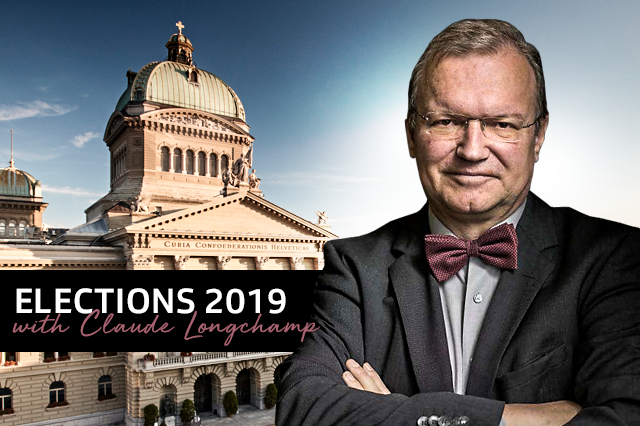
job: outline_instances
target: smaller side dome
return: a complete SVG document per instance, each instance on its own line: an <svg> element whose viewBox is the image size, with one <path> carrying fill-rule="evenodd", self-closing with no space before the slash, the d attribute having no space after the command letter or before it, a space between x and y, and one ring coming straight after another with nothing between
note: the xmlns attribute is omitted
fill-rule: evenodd
<svg viewBox="0 0 640 426"><path fill-rule="evenodd" d="M39 198L42 198L41 189L41 183L28 173L13 167L8 167L6 168L0 169L0 196Z"/></svg>

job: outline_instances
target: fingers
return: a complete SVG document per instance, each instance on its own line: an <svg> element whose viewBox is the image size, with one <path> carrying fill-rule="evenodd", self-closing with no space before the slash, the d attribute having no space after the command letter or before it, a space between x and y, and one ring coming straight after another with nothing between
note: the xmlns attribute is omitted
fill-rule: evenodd
<svg viewBox="0 0 640 426"><path fill-rule="evenodd" d="M390 394L390 392L379 376L371 366L366 362L362 368L354 359L349 359L346 364L348 371L342 374L343 379L347 385L351 388L357 389L380 394Z"/></svg>
<svg viewBox="0 0 640 426"><path fill-rule="evenodd" d="M357 379L348 371L347 371L342 374L342 376L344 381L347 385L349 387L355 389L361 390L365 390Z"/></svg>

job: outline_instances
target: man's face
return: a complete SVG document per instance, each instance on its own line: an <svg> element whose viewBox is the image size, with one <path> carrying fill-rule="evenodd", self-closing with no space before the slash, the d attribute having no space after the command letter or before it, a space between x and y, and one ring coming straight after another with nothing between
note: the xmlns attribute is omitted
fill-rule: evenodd
<svg viewBox="0 0 640 426"><path fill-rule="evenodd" d="M547 123L546 119L540 119L540 129L535 136L535 125L521 130L518 142L500 142L484 137L480 121L469 121L468 126L458 139L443 139L426 134L424 120L416 116L416 128L412 131L407 120L407 136L411 158L416 158L421 182L433 210L441 219L450 218L457 220L482 221L501 221L514 211L526 197L530 187L534 166L544 139ZM474 55L444 58L426 78L429 82L418 89L415 109L422 115L432 112L445 112L463 115L472 118L499 117L519 117L528 125L536 119L535 100L535 78L532 70L525 58L510 50L506 49L495 55Z"/></svg>

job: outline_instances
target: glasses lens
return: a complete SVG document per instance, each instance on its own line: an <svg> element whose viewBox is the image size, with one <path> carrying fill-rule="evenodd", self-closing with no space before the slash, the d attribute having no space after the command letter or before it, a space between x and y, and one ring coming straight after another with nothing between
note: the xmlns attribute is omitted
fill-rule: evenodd
<svg viewBox="0 0 640 426"><path fill-rule="evenodd" d="M464 128L466 123L466 118L464 117L440 113L430 113L426 115L426 129L428 134L438 137L450 138L454 138L459 136Z"/></svg>
<svg viewBox="0 0 640 426"><path fill-rule="evenodd" d="M495 118L483 118L485 136L492 139L500 141L514 141L518 139L519 131L523 128L523 123L519 120L515 119Z"/></svg>

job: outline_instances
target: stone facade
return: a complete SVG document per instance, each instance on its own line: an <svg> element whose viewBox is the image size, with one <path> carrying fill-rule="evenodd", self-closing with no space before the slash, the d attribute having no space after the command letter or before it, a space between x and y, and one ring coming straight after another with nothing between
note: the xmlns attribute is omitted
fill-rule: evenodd
<svg viewBox="0 0 640 426"><path fill-rule="evenodd" d="M167 417L175 417L175 425L181 425L179 413L186 398L196 402L196 412L210 412L221 417L226 415L222 406L222 397L230 390L236 393L240 403L247 403L262 409L267 385L273 383L277 368L288 353L266 352L232 352L194 353L190 356L183 356L175 352L152 352L155 361L144 361L145 352L96 353L92 352L70 352L45 359L45 352L3 352L0 370L0 391L7 388L10 392L10 401L4 400L5 408L8 404L14 411L0 416L0 425L45 425L87 426L124 421L128 425L142 426L144 422L144 407L154 403L164 415L163 402L166 395L172 402L174 409ZM52 387L61 382L65 391L60 401L65 405L52 407ZM99 400L101 379L110 384L108 394L103 387L102 395L116 395L111 399ZM7 365L6 357L15 359L16 365Z"/></svg>
<svg viewBox="0 0 640 426"><path fill-rule="evenodd" d="M312 223L268 201L259 188L261 179L248 171L253 165L253 143L243 106L235 92L216 76L196 68L184 48L191 43L180 31L167 43L172 60L147 64L138 73L127 71L128 86L107 123L104 138L110 157L110 192L85 210L86 223L71 229L50 244L0 244L0 269L202 270L285 270L322 269L324 243L336 237L325 222ZM277 368L288 352L210 352L204 353L152 352L154 361L144 361L144 352L116 352L104 356L91 352L50 353L38 352L4 353L0 370L0 399L14 410L0 415L0 424L50 426L54 425L87 426L123 421L128 425L143 426L144 407L153 403L163 410L165 397L177 413L187 398L195 402L197 411L225 416L221 401L226 391L235 391L241 403L264 408L265 390L277 374ZM99 395L108 389L116 397L99 401ZM172 80L172 89L157 83ZM181 424L179 415L174 424Z"/></svg>

